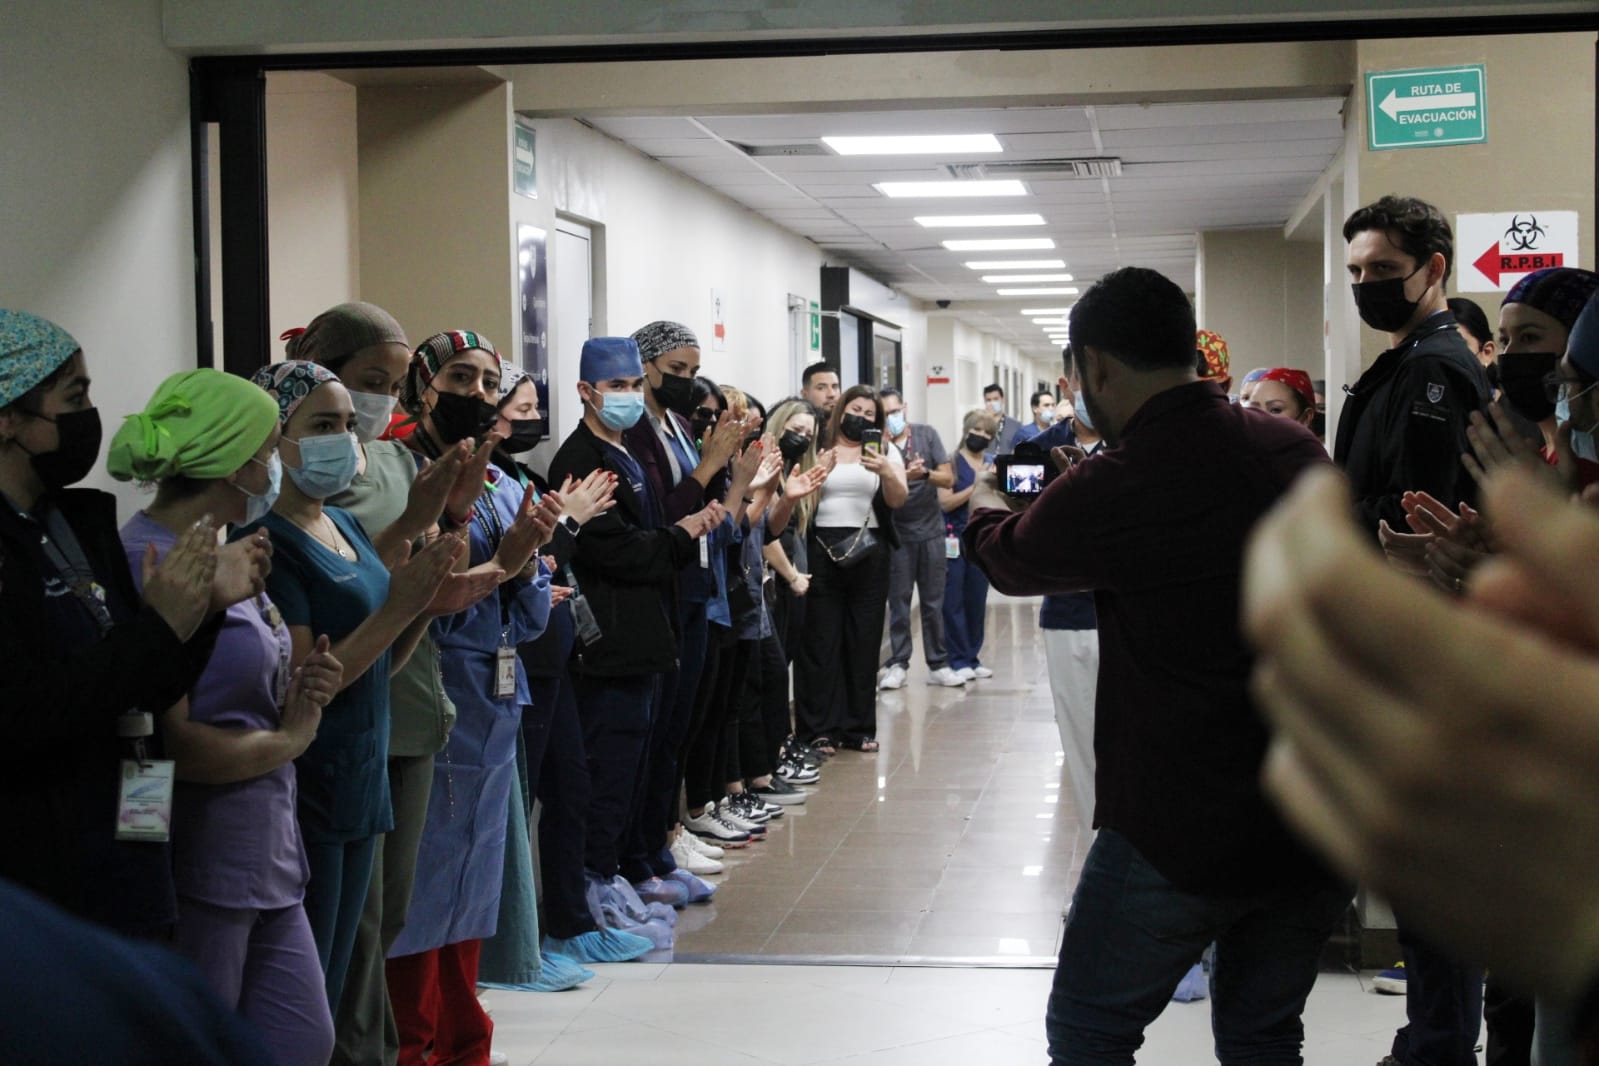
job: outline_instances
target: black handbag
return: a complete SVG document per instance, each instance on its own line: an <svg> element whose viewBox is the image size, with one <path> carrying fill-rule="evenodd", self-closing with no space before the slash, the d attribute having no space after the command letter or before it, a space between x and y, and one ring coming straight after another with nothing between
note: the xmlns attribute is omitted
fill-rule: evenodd
<svg viewBox="0 0 1599 1066"><path fill-rule="evenodd" d="M852 534L846 531L827 530L817 529L817 538L832 563L839 568L847 570L857 567L875 552L881 542L874 531L867 527L872 514L868 513L860 528Z"/></svg>

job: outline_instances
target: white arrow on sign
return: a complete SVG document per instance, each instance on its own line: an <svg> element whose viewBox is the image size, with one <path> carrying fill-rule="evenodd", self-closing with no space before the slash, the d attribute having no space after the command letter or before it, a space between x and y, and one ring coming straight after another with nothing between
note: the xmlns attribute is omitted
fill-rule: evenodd
<svg viewBox="0 0 1599 1066"><path fill-rule="evenodd" d="M1392 120L1397 121L1400 112L1439 108L1462 107L1472 107L1476 105L1478 95L1474 92L1468 92L1449 94L1440 94L1399 99L1395 90L1391 89L1388 95L1378 106Z"/></svg>

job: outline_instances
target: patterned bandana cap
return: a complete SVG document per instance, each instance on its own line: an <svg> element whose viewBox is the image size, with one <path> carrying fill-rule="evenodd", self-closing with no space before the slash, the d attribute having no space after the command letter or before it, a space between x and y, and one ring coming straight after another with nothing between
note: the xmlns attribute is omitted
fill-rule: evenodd
<svg viewBox="0 0 1599 1066"><path fill-rule="evenodd" d="M1306 371L1289 368L1273 368L1263 373L1262 380L1280 382L1294 390L1301 398L1306 409L1315 407L1315 395L1313 383Z"/></svg>
<svg viewBox="0 0 1599 1066"><path fill-rule="evenodd" d="M1576 321L1570 333L1566 354L1574 366L1591 378L1599 379L1599 294L1595 294L1588 302Z"/></svg>
<svg viewBox="0 0 1599 1066"><path fill-rule="evenodd" d="M318 387L326 382L338 380L337 376L319 364L301 360L292 360L262 366L250 379L270 395L278 403L280 424L286 424L297 407Z"/></svg>
<svg viewBox="0 0 1599 1066"><path fill-rule="evenodd" d="M638 344L631 337L595 337L584 342L580 357L579 380L592 384L619 379L633 379L645 376Z"/></svg>
<svg viewBox="0 0 1599 1066"><path fill-rule="evenodd" d="M81 347L73 337L53 322L28 312L0 309L0 407L11 404L37 385L73 356Z"/></svg>
<svg viewBox="0 0 1599 1066"><path fill-rule="evenodd" d="M1242 380L1242 384L1252 384L1261 380L1266 377L1269 372L1269 368L1258 368L1248 372Z"/></svg>
<svg viewBox="0 0 1599 1066"><path fill-rule="evenodd" d="M286 341L286 354L289 359L315 362L335 367L362 349L384 343L396 343L411 347L398 322L387 311L370 303L350 302L337 305L316 316L306 328L288 330L279 338Z"/></svg>
<svg viewBox="0 0 1599 1066"><path fill-rule="evenodd" d="M487 337L471 331L446 331L427 338L413 353L402 397L402 404L409 410L418 412L422 403L422 396L442 367L463 352L475 349L484 351L498 359L498 353Z"/></svg>
<svg viewBox="0 0 1599 1066"><path fill-rule="evenodd" d="M1196 344L1200 364L1199 375L1202 380L1214 380L1224 384L1230 383L1229 357L1227 344L1221 336L1213 331L1201 329L1197 331Z"/></svg>
<svg viewBox="0 0 1599 1066"><path fill-rule="evenodd" d="M685 347L699 348L699 343L694 332L686 326L672 321L658 320L638 329L631 337L637 343L642 361L649 362L668 352Z"/></svg>
<svg viewBox="0 0 1599 1066"><path fill-rule="evenodd" d="M520 367L502 358L500 369L501 370L498 394L498 402L503 405L522 382L532 378Z"/></svg>
<svg viewBox="0 0 1599 1066"><path fill-rule="evenodd" d="M107 462L109 473L119 480L157 481L177 475L201 479L223 478L244 466L267 440L278 418L278 407L262 389L246 379L213 369L199 369L172 375L160 385L143 411L127 417L111 441Z"/></svg>
<svg viewBox="0 0 1599 1066"><path fill-rule="evenodd" d="M1556 267L1533 272L1514 285L1503 300L1502 304L1523 303L1549 315L1562 323L1569 331L1594 293L1599 290L1599 274L1576 268Z"/></svg>

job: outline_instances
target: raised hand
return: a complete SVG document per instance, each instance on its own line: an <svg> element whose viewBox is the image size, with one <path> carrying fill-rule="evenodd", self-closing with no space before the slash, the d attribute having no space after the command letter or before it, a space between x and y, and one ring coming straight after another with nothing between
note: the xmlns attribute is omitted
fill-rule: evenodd
<svg viewBox="0 0 1599 1066"><path fill-rule="evenodd" d="M426 613L433 618L457 614L473 606L494 590L504 579L505 573L498 565L490 563L462 572L448 574L426 608Z"/></svg>
<svg viewBox="0 0 1599 1066"><path fill-rule="evenodd" d="M784 495L796 502L819 490L830 474L831 466L819 463L802 472L798 463L794 465L784 485Z"/></svg>
<svg viewBox="0 0 1599 1066"><path fill-rule="evenodd" d="M419 471L411 485L405 510L400 520L407 531L420 531L429 529L437 523L451 499L463 467L472 456L471 441L461 441L453 445L437 460L430 462ZM463 515L471 505L469 500L456 514Z"/></svg>
<svg viewBox="0 0 1599 1066"><path fill-rule="evenodd" d="M726 515L726 510L719 501L713 501L704 508L681 519L675 524L687 531L692 538L702 537L721 524Z"/></svg>
<svg viewBox="0 0 1599 1066"><path fill-rule="evenodd" d="M413 619L427 609L442 584L452 571L456 561L468 548L463 534L448 534L436 538L425 547L391 570L387 605L407 620Z"/></svg>
<svg viewBox="0 0 1599 1066"><path fill-rule="evenodd" d="M293 738L297 756L307 749L317 734L323 709L334 697L342 686L343 666L331 653L329 638L324 634L318 638L312 651L301 663L292 676L279 721L279 731Z"/></svg>
<svg viewBox="0 0 1599 1066"><path fill-rule="evenodd" d="M597 468L580 481L568 475L557 494L564 506L563 513L574 518L580 526L614 506L614 493L617 482L616 474L603 468Z"/></svg>
<svg viewBox="0 0 1599 1066"><path fill-rule="evenodd" d="M217 527L214 519L209 514L195 523L179 537L175 545L158 565L156 547L148 544L142 563L144 602L158 613L181 642L187 642L212 610L211 604L218 563Z"/></svg>
<svg viewBox="0 0 1599 1066"><path fill-rule="evenodd" d="M764 440L756 440L739 453L733 464L733 481L737 483L741 482L747 486L752 485L752 480L756 475L766 455L766 448Z"/></svg>
<svg viewBox="0 0 1599 1066"><path fill-rule="evenodd" d="M222 545L218 550L216 571L211 591L210 606L211 611L220 611L264 592L266 576L270 573L273 548L268 530L261 528L247 538Z"/></svg>
<svg viewBox="0 0 1599 1066"><path fill-rule="evenodd" d="M1050 450L1050 459L1060 473L1064 473L1072 467L1084 461L1088 456L1087 452L1082 448L1071 445L1060 445Z"/></svg>
<svg viewBox="0 0 1599 1066"><path fill-rule="evenodd" d="M465 518L483 491L487 468L495 449L504 438L497 432L490 432L470 456L462 462L449 493L445 511L454 519ZM469 448L469 442L460 442Z"/></svg>
<svg viewBox="0 0 1599 1066"><path fill-rule="evenodd" d="M908 482L923 480L927 478L928 474L924 457L914 456L907 464L905 468L905 474Z"/></svg>
<svg viewBox="0 0 1599 1066"><path fill-rule="evenodd" d="M759 418L751 413L739 418L731 418L724 416L708 428L702 442L702 463L718 470L729 462L751 430L759 425Z"/></svg>
<svg viewBox="0 0 1599 1066"><path fill-rule="evenodd" d="M749 486L753 490L763 490L769 488L775 481L782 470L782 457L774 448L766 448L759 466Z"/></svg>
<svg viewBox="0 0 1599 1066"><path fill-rule="evenodd" d="M496 552L495 561L509 575L514 576L522 573L529 565L538 549L548 543L561 513L561 499L553 493L537 500L535 487L529 485L525 491L515 519L506 531Z"/></svg>
<svg viewBox="0 0 1599 1066"><path fill-rule="evenodd" d="M1494 470L1510 465L1520 465L1540 475L1551 485L1565 485L1568 491L1575 491L1575 461L1565 470L1557 470L1548 466L1537 451L1516 429L1497 402L1488 404L1488 417L1477 411L1470 413L1467 436L1471 452L1462 456L1462 462L1480 486Z"/></svg>

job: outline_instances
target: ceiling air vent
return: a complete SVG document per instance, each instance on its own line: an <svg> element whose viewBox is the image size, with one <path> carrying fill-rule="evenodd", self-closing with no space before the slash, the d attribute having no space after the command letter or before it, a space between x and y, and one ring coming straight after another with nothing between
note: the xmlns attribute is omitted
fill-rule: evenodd
<svg viewBox="0 0 1599 1066"><path fill-rule="evenodd" d="M963 180L1030 177L1044 179L1087 179L1105 177L1119 177L1122 173L1122 160L1116 157L1029 160L1025 161L946 164L945 169L954 179Z"/></svg>
<svg viewBox="0 0 1599 1066"><path fill-rule="evenodd" d="M784 144L765 144L753 145L734 142L737 148L752 157L786 157L831 156L834 155L818 142Z"/></svg>

